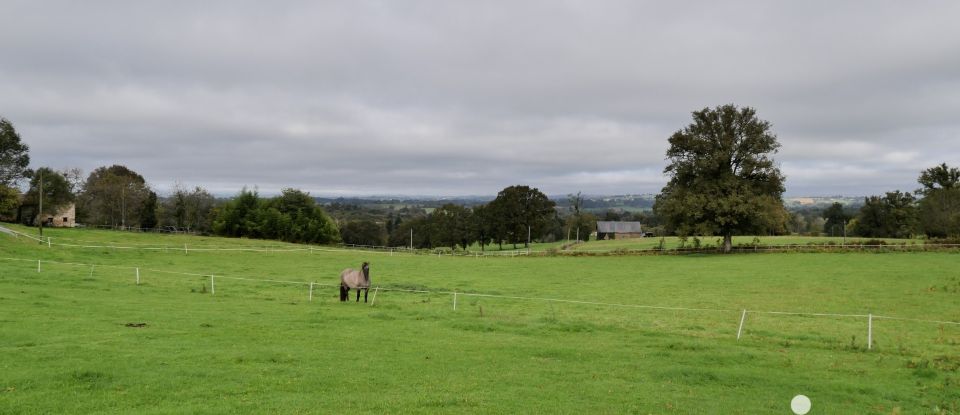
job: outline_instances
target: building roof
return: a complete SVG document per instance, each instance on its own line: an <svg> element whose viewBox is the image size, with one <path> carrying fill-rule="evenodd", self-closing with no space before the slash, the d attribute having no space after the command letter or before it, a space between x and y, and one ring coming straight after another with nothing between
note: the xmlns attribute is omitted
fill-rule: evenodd
<svg viewBox="0 0 960 415"><path fill-rule="evenodd" d="M642 233L641 222L597 221L597 231L603 233Z"/></svg>

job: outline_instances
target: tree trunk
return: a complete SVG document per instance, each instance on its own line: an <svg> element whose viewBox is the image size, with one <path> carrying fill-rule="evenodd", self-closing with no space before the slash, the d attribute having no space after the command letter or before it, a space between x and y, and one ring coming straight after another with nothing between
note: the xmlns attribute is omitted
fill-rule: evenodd
<svg viewBox="0 0 960 415"><path fill-rule="evenodd" d="M724 234L723 249L723 253L727 253L731 252L732 248L732 235L728 234L726 234L725 236Z"/></svg>

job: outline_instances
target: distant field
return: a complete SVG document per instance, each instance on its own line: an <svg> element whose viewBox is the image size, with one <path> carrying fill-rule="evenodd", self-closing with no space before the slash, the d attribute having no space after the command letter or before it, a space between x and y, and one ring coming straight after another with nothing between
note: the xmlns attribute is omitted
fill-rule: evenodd
<svg viewBox="0 0 960 415"><path fill-rule="evenodd" d="M554 242L540 243L533 243L527 248L521 243L516 245L505 243L501 247L496 244L487 245L482 250L491 252L506 251L526 251L537 252L551 250L557 250L591 252L610 252L620 250L649 250L659 248L661 237L646 237L644 238L628 238L584 241L579 242L563 240ZM910 245L921 245L925 242L919 239L873 238L847 237L771 236L756 237L752 236L737 236L733 238L733 246L753 244L755 240L759 246L766 247L807 246L813 244L821 244L832 243L838 245L844 243L848 245L869 244L877 240L881 240L888 244L893 245L905 244ZM690 248L695 247L693 238L689 238L684 245L679 238L671 236L663 238L664 243L663 248L667 250L673 250L685 247ZM722 245L722 239L715 237L700 237L701 247L711 247L716 248ZM481 252L481 247L477 244L472 244L467 251L474 252ZM443 247L438 250L450 250Z"/></svg>
<svg viewBox="0 0 960 415"><path fill-rule="evenodd" d="M814 413L958 413L960 409L960 325L874 319L873 350L866 351L866 318L748 313L741 341L735 338L742 310L865 314L960 322L960 254L947 252L899 253L801 253L665 256L466 258L335 250L310 252L189 251L189 247L234 248L299 246L265 241L142 234L74 229L45 230L54 240L135 247L131 249L50 246L0 234L0 368L0 413L438 413L789 413L790 398L801 393L812 398ZM308 301L309 283L336 284L339 270L370 260L374 286L431 292L378 291L375 304L339 303L334 287L316 286L313 301ZM527 298L460 296L454 312L453 296L440 291ZM687 311L627 307L631 304L696 309ZM590 241L577 249L631 241ZM140 268L141 285L135 285L135 266ZM219 275L211 295L210 274Z"/></svg>
<svg viewBox="0 0 960 415"><path fill-rule="evenodd" d="M568 249L587 251L611 251L621 249L627 250L640 249L652 249L659 246L661 238L657 237L647 237L645 238L630 238L598 241L594 240L572 246ZM761 236L756 238L760 246L775 246L821 244L831 242L837 244L844 242L851 245L865 243L872 238L845 237L815 237L793 236ZM675 249L681 247L681 240L676 237L664 237L664 249ZM889 244L922 244L923 240L883 238L882 240ZM700 237L702 246L709 245L713 247L722 246L722 239L717 237ZM734 236L733 241L734 246L754 243L754 236ZM693 247L693 238L688 238L685 247Z"/></svg>

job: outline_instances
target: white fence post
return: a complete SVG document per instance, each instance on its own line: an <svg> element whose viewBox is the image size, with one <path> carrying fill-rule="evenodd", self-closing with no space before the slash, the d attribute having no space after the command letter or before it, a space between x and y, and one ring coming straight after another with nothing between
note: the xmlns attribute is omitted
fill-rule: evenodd
<svg viewBox="0 0 960 415"><path fill-rule="evenodd" d="M379 289L378 285L376 288L375 286L375 292L371 300L370 306L373 306L375 302L376 297Z"/></svg>
<svg viewBox="0 0 960 415"><path fill-rule="evenodd" d="M41 271L41 260L38 259L37 264L37 272L40 273Z"/></svg>
<svg viewBox="0 0 960 415"><path fill-rule="evenodd" d="M184 253L187 254L188 252L187 244L185 242L184 244Z"/></svg>
<svg viewBox="0 0 960 415"><path fill-rule="evenodd" d="M136 267L136 285L140 285L140 276L139 267Z"/></svg>
<svg viewBox="0 0 960 415"><path fill-rule="evenodd" d="M48 248L52 247L51 246L51 239L53 238L48 237L47 241L48 245Z"/></svg>
<svg viewBox="0 0 960 415"><path fill-rule="evenodd" d="M92 264L91 267L90 273L88 277L88 278L92 278L93 276L94 271L95 267L95 264Z"/></svg>
<svg viewBox="0 0 960 415"><path fill-rule="evenodd" d="M309 292L308 301L312 301L312 296L314 284L314 282L311 282L309 286Z"/></svg>
<svg viewBox="0 0 960 415"><path fill-rule="evenodd" d="M454 312L456 310L457 302L457 293L455 290L453 293L453 308Z"/></svg>
<svg viewBox="0 0 960 415"><path fill-rule="evenodd" d="M737 338L738 342L741 337L742 331L744 324L747 311L746 309L743 309L737 334Z"/></svg>
<svg viewBox="0 0 960 415"><path fill-rule="evenodd" d="M872 350L872 313L868 313L868 322L867 345L868 350Z"/></svg>
<svg viewBox="0 0 960 415"><path fill-rule="evenodd" d="M211 295L215 295L215 294L214 275L210 275L211 289Z"/></svg>

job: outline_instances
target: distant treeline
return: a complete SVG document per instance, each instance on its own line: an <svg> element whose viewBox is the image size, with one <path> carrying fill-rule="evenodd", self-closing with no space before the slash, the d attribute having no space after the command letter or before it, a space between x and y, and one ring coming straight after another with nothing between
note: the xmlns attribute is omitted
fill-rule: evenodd
<svg viewBox="0 0 960 415"><path fill-rule="evenodd" d="M335 224L307 193L294 189L284 189L280 195L269 199L261 199L255 191L243 189L237 197L227 202L217 209L212 228L215 235L281 240L289 242L327 244L340 241L340 235Z"/></svg>
<svg viewBox="0 0 960 415"><path fill-rule="evenodd" d="M440 198L400 198L342 197L315 197L316 201L322 205L355 206L369 208L392 207L396 208L407 207L436 208L450 204L468 207L480 206L488 203L494 198L479 196L470 197ZM609 210L615 211L620 210L634 211L651 210L654 202L655 195L621 195L617 196L583 196L581 209L589 211L602 213ZM556 203L556 207L560 209L567 209L572 208L569 195L551 195L547 197Z"/></svg>
<svg viewBox="0 0 960 415"><path fill-rule="evenodd" d="M587 241L594 232L597 220L640 221L646 230L659 236L675 234L653 211L629 211L620 207L596 213L588 212L588 206L600 205L594 200L572 195L557 201L551 200L534 188L512 185L486 204L471 198L468 205L411 199L403 200L337 199L325 204L297 189L285 189L279 197L265 198L245 189L231 199L218 199L200 186L189 190L178 185L170 195L161 198L148 187L143 177L125 166L115 166L97 168L84 179L77 169L63 171L41 168L33 171L27 192L22 196L12 187L0 187L3 207L0 217L33 225L37 210L37 192L40 176L44 177L44 211L50 213L67 204L75 203L77 222L81 224L136 228L152 228L229 236L284 240L292 242L409 246L416 248L453 247L459 249L474 246L525 244L529 235L531 241L542 242L579 238ZM922 235L932 238L957 237L960 233L960 190L957 169L944 164L924 171L919 180L923 188L913 193L896 191L864 198L861 205L792 206L786 221L767 233L837 236L888 237L908 237ZM541 204L539 216L525 212L532 199ZM526 193L527 202L508 201Z"/></svg>
<svg viewBox="0 0 960 415"><path fill-rule="evenodd" d="M782 205L782 176L776 179L762 198L743 199L740 193L726 191L722 181L700 189L690 188L720 177L729 182L731 176L699 175L700 169L687 169L685 156L681 144L697 143L699 125L736 116L751 118L754 110L723 107L695 112L695 123L671 136L674 180L658 195L588 198L579 194L551 199L534 187L522 185L506 187L494 199L474 198L422 200L400 199L372 201L362 198L317 199L298 189L284 189L278 197L264 198L245 188L234 198L218 199L200 186L189 189L179 185L168 195L160 197L140 174L122 165L98 167L85 177L79 169L29 168L29 151L10 122L0 116L0 220L34 224L41 215L48 218L73 204L78 224L167 230L312 243L344 242L353 244L460 248L512 245L591 237L598 220L641 221L645 231L660 235L707 235L712 228L701 224L717 219L704 214L710 205L725 205L740 216L724 219L749 220L759 214L743 207L750 203L767 211L748 229L763 234L845 235L880 238L893 237L960 238L960 169L944 164L922 171L917 181L922 186L913 193L897 191L866 197L859 207L835 203L825 208L794 207L788 212ZM701 159L708 168L730 157ZM669 221L656 211L656 203L662 203L661 212L669 213ZM770 159L760 157L757 162L771 164ZM778 146L770 136L770 150ZM761 132L770 125L759 123ZM22 182L29 184L21 195Z"/></svg>
<svg viewBox="0 0 960 415"><path fill-rule="evenodd" d="M0 187L0 217L33 225L38 208L38 189L41 175L44 182L44 211L49 213L75 202L77 222L81 224L154 229L310 243L345 243L362 245L465 248L524 244L528 241L543 242L580 238L585 241L593 237L597 220L640 221L646 231L658 235L672 235L676 232L652 211L632 211L617 207L594 213L587 208L599 204L576 194L555 202L530 186L510 186L485 204L474 198L466 205L445 201L437 207L435 201L414 200L374 201L367 199L339 199L324 205L298 189L286 189L278 196L266 199L245 188L234 198L218 199L200 186L189 190L178 185L170 195L159 198L141 175L124 166L115 165L96 169L84 179L77 169L64 171L42 168L32 171L27 192L21 197L14 187ZM896 191L864 198L859 207L835 203L829 206L792 207L784 223L768 229L767 234L788 234L906 238L921 235L931 238L954 238L960 236L960 182L958 170L943 164L923 171L918 181L923 186L914 193Z"/></svg>

